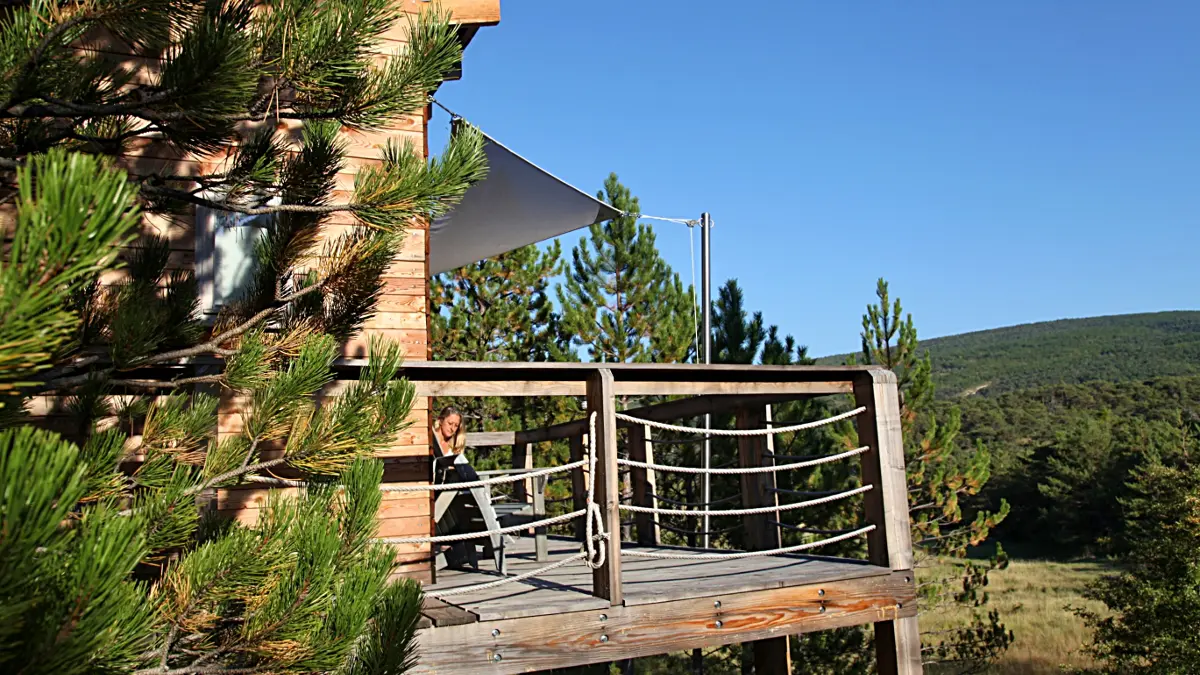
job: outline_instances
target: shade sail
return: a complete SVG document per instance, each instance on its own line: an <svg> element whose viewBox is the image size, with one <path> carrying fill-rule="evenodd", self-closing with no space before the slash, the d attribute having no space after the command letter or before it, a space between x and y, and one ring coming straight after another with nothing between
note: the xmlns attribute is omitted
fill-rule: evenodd
<svg viewBox="0 0 1200 675"><path fill-rule="evenodd" d="M524 246L542 241L621 215L619 211L559 179L513 152L487 135L483 134L489 172L485 179L469 188L460 203L449 213L430 224L429 274L438 274Z"/></svg>

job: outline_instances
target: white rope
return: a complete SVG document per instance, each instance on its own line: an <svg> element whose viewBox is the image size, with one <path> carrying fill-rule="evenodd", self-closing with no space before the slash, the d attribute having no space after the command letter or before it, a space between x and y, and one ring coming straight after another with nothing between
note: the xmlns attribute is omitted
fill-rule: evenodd
<svg viewBox="0 0 1200 675"><path fill-rule="evenodd" d="M847 451L803 462L770 466L738 468L715 468L709 469L656 464L625 459L617 459L618 464L632 466L657 471L692 474L701 474L705 473L726 475L731 474L750 474L767 473L815 466L836 461L864 453L870 449L867 445Z"/></svg>
<svg viewBox="0 0 1200 675"><path fill-rule="evenodd" d="M689 242L692 286L691 286L693 305L693 324L695 359L698 362L700 358L699 327L698 300L696 288L696 278L695 249L693 228L690 224L688 230Z"/></svg>
<svg viewBox="0 0 1200 675"><path fill-rule="evenodd" d="M658 221L680 224L691 226L695 225L698 221L694 219L673 218L648 215L638 213L622 212L622 216L635 216L639 219L657 220Z"/></svg>
<svg viewBox="0 0 1200 675"><path fill-rule="evenodd" d="M702 433L719 436L733 436L737 437L773 435L815 428L843 420L866 411L866 407L860 407L832 417L796 425L763 429L739 429L735 430L715 429L701 429L690 427L674 425L643 419L619 413L615 414L616 418L629 422L646 425L654 428L681 433Z"/></svg>
<svg viewBox="0 0 1200 675"><path fill-rule="evenodd" d="M648 507L633 505L618 505L621 510L634 512L667 515L706 516L721 516L752 515L782 511L786 511L828 503L864 493L872 489L873 485L866 485L861 487L815 499L784 505L723 510L685 510Z"/></svg>
<svg viewBox="0 0 1200 675"><path fill-rule="evenodd" d="M761 551L752 551L728 553L703 553L691 554L649 551L642 551L635 549L629 549L621 552L625 555L648 558L686 560L719 560L758 557L790 553L806 550L846 540L869 532L875 529L875 525L871 525L830 538L798 545Z"/></svg>
<svg viewBox="0 0 1200 675"><path fill-rule="evenodd" d="M384 485L379 488L385 492L402 492L460 490L505 483L510 483L578 468L585 465L585 459L570 463L538 470L508 475L495 478L469 482L420 485Z"/></svg>
<svg viewBox="0 0 1200 675"><path fill-rule="evenodd" d="M595 542L604 542L608 537L603 528L603 516L599 505L595 503L594 492L597 459L596 426L597 413L593 411L589 417L589 434L588 438L589 458L589 468L586 497L585 542L587 556L584 562L592 569L597 569L605 565L606 555L606 546L602 545L597 548Z"/></svg>
<svg viewBox="0 0 1200 675"><path fill-rule="evenodd" d="M696 298L696 238L692 237L691 226L688 226L688 247L691 257L691 345L696 349L696 361L700 360L700 298Z"/></svg>
<svg viewBox="0 0 1200 675"><path fill-rule="evenodd" d="M468 482L421 485L380 485L381 492L408 492L461 490L498 484L517 482L523 480L583 467L587 463L584 459L574 462L558 466L482 480ZM307 483L302 481L262 476L246 476L247 481L290 487L306 487Z"/></svg>
<svg viewBox="0 0 1200 675"><path fill-rule="evenodd" d="M587 510L579 510L573 512L537 521L507 527L475 532L425 537L395 538L381 538L377 540L383 543L396 544L439 543L468 540L493 535L499 535L551 525L567 521L585 514Z"/></svg>
<svg viewBox="0 0 1200 675"><path fill-rule="evenodd" d="M528 579L564 566L580 559L586 559L588 554L585 550L563 560L554 563L519 575L504 578L490 582L442 591L426 591L425 595L430 597L439 598L468 593L487 589Z"/></svg>

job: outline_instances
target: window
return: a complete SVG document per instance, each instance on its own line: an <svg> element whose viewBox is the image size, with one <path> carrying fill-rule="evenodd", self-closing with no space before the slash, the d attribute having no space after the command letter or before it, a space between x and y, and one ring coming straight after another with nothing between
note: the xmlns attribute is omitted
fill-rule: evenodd
<svg viewBox="0 0 1200 675"><path fill-rule="evenodd" d="M224 306L237 299L252 281L256 266L255 249L258 242L266 233L273 215L249 215L197 206L195 221L195 267L202 318L212 318ZM273 198L268 204L279 204L278 198Z"/></svg>

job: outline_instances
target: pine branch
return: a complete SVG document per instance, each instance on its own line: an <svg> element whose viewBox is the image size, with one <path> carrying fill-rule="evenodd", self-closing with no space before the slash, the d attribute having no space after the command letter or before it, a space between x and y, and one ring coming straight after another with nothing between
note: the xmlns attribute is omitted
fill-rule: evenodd
<svg viewBox="0 0 1200 675"><path fill-rule="evenodd" d="M21 73L16 79L21 81L33 76L46 52L55 42L69 31L85 22L93 20L98 17L98 13L90 12L85 12L57 25L45 35L21 69ZM11 99L2 107L6 110L17 102Z"/></svg>
<svg viewBox="0 0 1200 675"><path fill-rule="evenodd" d="M278 298L279 305L262 310L237 326L216 336L214 336L204 343L191 347L147 357L136 364L138 367L163 363L189 357L212 353L229 357L236 351L222 348L220 345L244 334L276 313L285 309L288 304L323 287L324 279L317 282L285 297Z"/></svg>
<svg viewBox="0 0 1200 675"><path fill-rule="evenodd" d="M278 300L282 304L264 309L237 326L211 338L202 344L149 356L137 361L128 370L175 361L185 358L210 354L221 356L232 356L237 350L222 348L221 344L241 336L278 312L285 310L288 304L323 287L323 279ZM31 393L44 393L77 387L96 377L102 377L111 381L115 369L110 367L77 375L50 380L27 390ZM117 379L118 383L137 388L175 387L191 384L221 381L218 376L199 376L171 381L145 379ZM83 365L73 364L73 370Z"/></svg>
<svg viewBox="0 0 1200 675"><path fill-rule="evenodd" d="M185 495L194 495L216 486L217 484L246 474L277 466L297 457L282 457L231 470L214 477L202 484L189 489L185 491Z"/></svg>
<svg viewBox="0 0 1200 675"><path fill-rule="evenodd" d="M189 666L184 668L171 669L153 668L134 671L134 675L238 675L261 672L260 667L238 668L229 668L222 666Z"/></svg>
<svg viewBox="0 0 1200 675"><path fill-rule="evenodd" d="M224 381L224 375L206 375L200 376L181 378L170 380L142 379L110 379L105 382L112 386L120 386L138 389L166 389L208 383L220 383Z"/></svg>
<svg viewBox="0 0 1200 675"><path fill-rule="evenodd" d="M160 667L162 670L166 670L168 666L168 661L170 650L174 643L178 635L178 625L172 625L164 642L161 652L160 663Z"/></svg>
<svg viewBox="0 0 1200 675"><path fill-rule="evenodd" d="M256 451L260 441L260 439L256 437L251 442L247 450L239 467L239 470L245 470Z"/></svg>
<svg viewBox="0 0 1200 675"><path fill-rule="evenodd" d="M46 119L107 117L118 115L134 117L152 122L189 121L195 116L185 112L159 111L143 107L145 102L139 101L136 107L130 104L88 105L66 102L56 104L52 103L23 105L19 104L10 105L0 109L0 119Z"/></svg>
<svg viewBox="0 0 1200 675"><path fill-rule="evenodd" d="M142 191L159 196L178 200L203 207L248 215L266 215L287 212L326 214L341 212L353 212L373 207L371 205L355 203L317 205L289 204L270 205L259 207L248 207L225 201L219 201L200 197L190 191L143 183ZM193 177L186 180L197 180Z"/></svg>

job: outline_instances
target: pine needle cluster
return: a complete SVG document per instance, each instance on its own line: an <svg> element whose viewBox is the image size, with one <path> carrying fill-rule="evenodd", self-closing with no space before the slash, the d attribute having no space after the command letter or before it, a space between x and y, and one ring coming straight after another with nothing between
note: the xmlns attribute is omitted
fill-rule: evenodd
<svg viewBox="0 0 1200 675"><path fill-rule="evenodd" d="M414 582L389 582L395 553L374 541L383 465L372 457L406 426L414 391L400 376L399 346L373 339L362 378L333 392L333 365L344 343L371 316L383 287L381 279L413 221L443 215L485 172L480 135L458 133L443 156L427 162L412 145L390 143L378 164L358 169L352 189L339 193L336 177L348 164L342 130L382 131L421 106L461 58L461 44L445 13L433 8L408 21L406 47L381 56L385 36L405 20L400 4L382 0L31 0L8 5L0 24L0 347L0 671L30 673L399 673L411 666L421 589ZM211 322L201 320L196 275L178 264L168 239L142 231L146 216L188 215L198 207L257 218L262 227L249 286ZM251 527L219 514L242 484L277 475L299 480L305 486L274 492ZM35 428L27 412L31 405L54 406L56 429ZM241 419L218 434L219 414ZM171 161L128 161L146 155Z"/></svg>
<svg viewBox="0 0 1200 675"><path fill-rule="evenodd" d="M401 672L413 663L413 633L421 602L420 586L410 582L387 583L396 558L389 547L374 542L383 466L371 457L406 425L414 389L397 374L402 364L398 345L372 340L369 366L331 402L321 402L338 349L337 339L300 321L275 331L256 326L223 343L224 371L189 379L243 400L241 432L217 437L218 395L182 386L183 377L158 395L112 395L115 386L137 391L137 383L123 373L155 350L175 348L197 338L199 328L189 320L186 284L163 272L164 248L141 247L128 259L129 282L109 289L104 307L87 312L71 304L117 261L113 253L137 226L137 209L128 178L94 158L53 149L21 168L14 253L0 265L1 305L36 339L14 339L0 344L9 411L18 412L27 381L36 381L61 353L77 350L87 335L111 336L111 364L100 362L73 386L61 385L73 423L63 434L26 424L13 414L0 432L0 663L5 672L50 673ZM253 527L237 525L214 510L229 494L217 490L272 471L286 471L305 480L308 487L272 494ZM145 328L171 321L175 330L156 333ZM35 251L34 235L52 243ZM43 300L41 286L58 296ZM26 308L44 302L39 314Z"/></svg>

